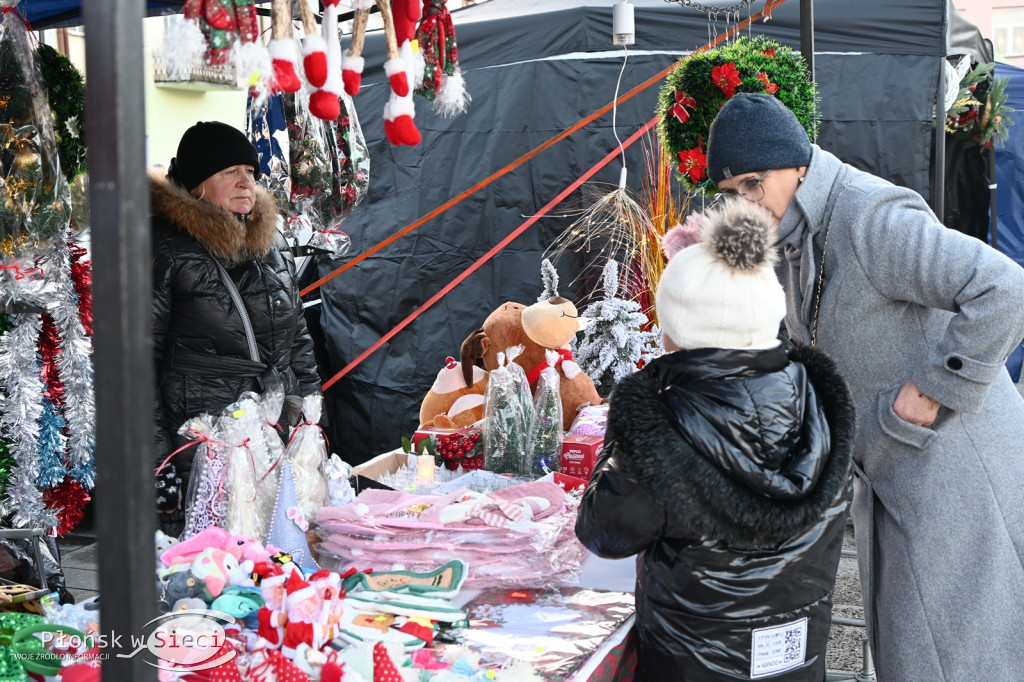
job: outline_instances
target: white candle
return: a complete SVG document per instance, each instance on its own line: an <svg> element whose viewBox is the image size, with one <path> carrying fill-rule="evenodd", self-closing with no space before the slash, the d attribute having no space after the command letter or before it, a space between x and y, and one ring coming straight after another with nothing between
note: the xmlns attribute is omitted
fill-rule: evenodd
<svg viewBox="0 0 1024 682"><path fill-rule="evenodd" d="M420 486L434 484L435 470L434 456L429 454L422 454L417 457L417 481Z"/></svg>

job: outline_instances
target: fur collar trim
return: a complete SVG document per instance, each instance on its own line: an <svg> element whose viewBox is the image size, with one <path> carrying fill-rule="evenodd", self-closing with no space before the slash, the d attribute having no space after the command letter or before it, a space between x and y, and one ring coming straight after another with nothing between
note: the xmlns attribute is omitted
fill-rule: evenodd
<svg viewBox="0 0 1024 682"><path fill-rule="evenodd" d="M760 494L729 476L678 436L671 417L658 399L659 380L654 373L641 371L619 382L610 400L609 429L613 439L605 447L615 447L614 455L622 458L625 467L633 472L642 488L673 517L703 538L720 538L737 549L775 546L817 524L849 490L852 448L855 426L853 402L847 386L829 358L815 349L800 347L790 350L790 358L804 365L809 379L822 403L831 434L831 452L813 489L802 500L777 500Z"/></svg>
<svg viewBox="0 0 1024 682"><path fill-rule="evenodd" d="M278 210L276 201L268 191L260 186L256 187L254 207L247 221L242 222L232 213L219 206L195 198L183 188L167 179L162 169L152 169L149 174L151 194L151 208L153 215L169 221L204 245L216 258L230 262L238 262L267 255L273 248L277 232L276 221Z"/></svg>

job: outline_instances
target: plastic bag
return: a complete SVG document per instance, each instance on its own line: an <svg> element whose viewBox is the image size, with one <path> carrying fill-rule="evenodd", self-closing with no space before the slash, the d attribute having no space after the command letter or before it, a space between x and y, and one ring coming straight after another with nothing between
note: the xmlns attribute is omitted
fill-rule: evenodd
<svg viewBox="0 0 1024 682"><path fill-rule="evenodd" d="M352 475L352 467L337 455L332 453L330 457L325 463L323 469L327 482L327 506L342 506L351 502L356 494L351 485L349 480Z"/></svg>
<svg viewBox="0 0 1024 682"><path fill-rule="evenodd" d="M323 431L318 424L322 414L323 398L320 394L312 394L303 398L303 414L306 420L293 429L283 457L290 463L298 506L306 519L316 518L316 513L324 504L327 497L327 482L323 469L327 456L327 445Z"/></svg>
<svg viewBox="0 0 1024 682"><path fill-rule="evenodd" d="M524 418L524 428L529 432L531 424L533 405L533 396L525 369L515 361L525 350L525 346L520 344L507 348L505 352L507 361L506 366L513 378L513 383L512 387L518 399L522 406Z"/></svg>
<svg viewBox="0 0 1024 682"><path fill-rule="evenodd" d="M211 525L221 527L227 511L227 502L223 484L227 473L228 464L227 453L228 449L220 439L220 433L216 426L217 421L212 415L202 414L186 422L179 430L179 434L200 440L192 468L185 509L185 523L181 538L185 539L200 532Z"/></svg>
<svg viewBox="0 0 1024 682"><path fill-rule="evenodd" d="M548 365L541 372L534 395L530 434L528 441L529 453L527 460L527 470L523 473L537 476L542 476L553 471L558 471L563 437L562 422L562 408L560 392L560 377L554 365L560 357L556 351L548 350L544 353Z"/></svg>
<svg viewBox="0 0 1024 682"><path fill-rule="evenodd" d="M517 391L517 382L505 364L504 353L499 352L497 356L498 367L490 373L485 396L484 439L484 468L495 473L520 473L528 436L522 402Z"/></svg>
<svg viewBox="0 0 1024 682"><path fill-rule="evenodd" d="M258 153L261 173L260 182L282 205L291 199L291 181L289 173L289 147L287 143L286 122L283 101L281 95L274 95L266 99L262 104L257 104L251 94L247 101L246 133Z"/></svg>
<svg viewBox="0 0 1024 682"><path fill-rule="evenodd" d="M229 466L225 483L227 495L227 509L222 528L233 534L259 539L265 535L277 493L277 459L271 452L266 436L280 443L280 438L272 431L269 435L263 428L267 423L259 403L260 397L253 393L245 393L240 400L227 407L219 423L224 442L230 447L228 456Z"/></svg>
<svg viewBox="0 0 1024 682"><path fill-rule="evenodd" d="M281 461L284 451L284 430L278 421L282 413L285 399L285 394L283 386L279 380L267 382L266 389L259 397L257 401L260 420L259 426L266 444L269 458L275 465ZM279 474L275 473L277 467L272 465L273 470L270 475L275 477L273 488L277 487L276 478Z"/></svg>
<svg viewBox="0 0 1024 682"><path fill-rule="evenodd" d="M340 257L350 246L348 238L338 227L367 193L369 179L369 154L350 98L344 93L341 98L341 115L337 121L328 122L317 118L308 111L308 90L304 88L297 93L281 95L289 141L289 174L291 182L291 194L285 209L286 220L291 224L306 225L314 232L309 245L332 250L332 257Z"/></svg>
<svg viewBox="0 0 1024 682"><path fill-rule="evenodd" d="M40 573L37 565L32 538L0 538L0 557L4 558L0 573L0 578L17 583L41 587ZM48 589L57 592L62 603L74 603L74 598L65 586L65 577L60 564L59 553L55 537L43 536L40 540L40 555L42 566L42 574L46 580Z"/></svg>
<svg viewBox="0 0 1024 682"><path fill-rule="evenodd" d="M0 12L0 100L0 185L3 189L0 205L0 244L5 252L16 255L29 242L48 241L61 233L68 225L71 213L70 189L59 167L59 158L52 124L53 120L31 36L18 12Z"/></svg>

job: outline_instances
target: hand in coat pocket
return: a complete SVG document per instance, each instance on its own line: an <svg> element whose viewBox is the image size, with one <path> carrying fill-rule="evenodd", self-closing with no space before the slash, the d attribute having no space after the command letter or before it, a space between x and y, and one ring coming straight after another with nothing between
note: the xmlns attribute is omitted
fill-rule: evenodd
<svg viewBox="0 0 1024 682"><path fill-rule="evenodd" d="M893 404L893 409L897 416L906 421L924 427L930 427L936 419L941 404L923 393L918 389L912 380L908 380L901 388Z"/></svg>

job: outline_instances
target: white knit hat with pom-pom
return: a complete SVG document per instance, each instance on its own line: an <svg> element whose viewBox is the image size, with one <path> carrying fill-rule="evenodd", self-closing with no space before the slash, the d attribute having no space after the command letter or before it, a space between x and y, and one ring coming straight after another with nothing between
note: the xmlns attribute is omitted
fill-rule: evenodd
<svg viewBox="0 0 1024 682"><path fill-rule="evenodd" d="M712 348L735 349L762 349L777 346L780 324L786 313L785 295L774 271L776 227L772 216L758 204L735 198L707 215L700 242L675 253L665 268L657 287L655 305L659 324L664 334L681 349Z"/></svg>

